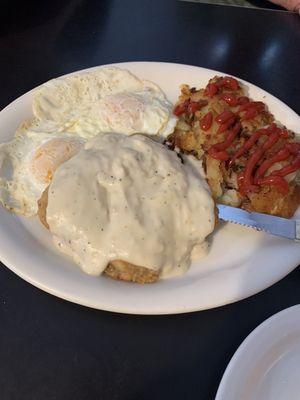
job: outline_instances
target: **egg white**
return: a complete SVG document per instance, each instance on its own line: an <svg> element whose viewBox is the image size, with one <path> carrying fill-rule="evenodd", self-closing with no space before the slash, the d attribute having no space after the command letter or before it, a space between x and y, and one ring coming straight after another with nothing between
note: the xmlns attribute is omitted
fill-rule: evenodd
<svg viewBox="0 0 300 400"><path fill-rule="evenodd" d="M173 107L159 87L151 82L140 80L128 71L117 68L109 67L95 71L52 80L38 88L34 94L33 107L34 116L39 120L56 123L65 127L68 131L76 133L88 139L93 137L100 132L116 132L129 135L139 133L150 135L158 135L165 137L172 133L176 124L177 120L172 111Z"/></svg>
<svg viewBox="0 0 300 400"><path fill-rule="evenodd" d="M36 214L38 207L37 202L48 185L56 168L63 162L67 160L78 152L85 143L85 139L81 138L69 133L63 132L59 132L59 134L29 131L17 136L11 141L0 145L0 201L5 208L17 214L29 217ZM48 171L50 165L51 171Z"/></svg>
<svg viewBox="0 0 300 400"><path fill-rule="evenodd" d="M30 216L35 215L37 211L37 201L50 182L55 169L62 163L71 157L85 142L101 133L116 132L127 135L138 133L164 138L174 130L177 120L172 111L172 105L158 86L151 82L141 80L128 71L111 67L99 69L95 71L54 79L41 86L35 91L33 99L33 118L22 123L16 132L14 139L10 142L0 145L0 201L7 209L21 215ZM49 143L48 154L43 153L44 161L34 161L35 155ZM49 176L42 171L50 167ZM41 176L47 176L46 182L41 180Z"/></svg>

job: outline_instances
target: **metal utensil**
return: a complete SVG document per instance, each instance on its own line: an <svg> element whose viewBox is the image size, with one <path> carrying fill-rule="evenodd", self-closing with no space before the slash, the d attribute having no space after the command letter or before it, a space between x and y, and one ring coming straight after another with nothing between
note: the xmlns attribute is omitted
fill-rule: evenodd
<svg viewBox="0 0 300 400"><path fill-rule="evenodd" d="M219 218L223 220L239 224L256 229L257 230L262 230L269 233L273 235L279 236L295 240L300 240L300 220L290 219L283 218L265 214L254 212L249 212L242 209L237 208L225 205L218 204L217 206L219 211Z"/></svg>

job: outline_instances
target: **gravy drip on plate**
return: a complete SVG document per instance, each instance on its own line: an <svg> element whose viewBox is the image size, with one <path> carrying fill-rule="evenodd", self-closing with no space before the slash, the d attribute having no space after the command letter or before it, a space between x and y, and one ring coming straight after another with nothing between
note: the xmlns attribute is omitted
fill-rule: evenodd
<svg viewBox="0 0 300 400"><path fill-rule="evenodd" d="M180 275L186 271L195 252L199 258L199 249L205 248L205 239L213 230L215 221L214 212L214 203L204 177L200 161L187 157L184 164L176 154L159 143L140 135L135 135L130 137L118 134L104 134L96 137L87 143L77 155L59 167L55 174L49 189L49 199L47 211L47 220L55 242L61 251L71 256L85 272L94 275L100 275L111 260L121 260L160 271L162 276Z"/></svg>

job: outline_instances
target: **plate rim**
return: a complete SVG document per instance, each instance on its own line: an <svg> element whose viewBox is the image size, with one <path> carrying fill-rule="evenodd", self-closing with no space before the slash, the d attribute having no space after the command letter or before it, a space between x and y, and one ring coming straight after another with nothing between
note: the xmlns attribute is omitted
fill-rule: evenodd
<svg viewBox="0 0 300 400"><path fill-rule="evenodd" d="M4 266L13 272L27 282L44 291L59 298L81 305L96 309L119 313L143 315L166 315L186 313L199 311L218 307L236 302L252 296L257 293L271 286L275 283L282 279L298 266L298 262L292 263L280 277L275 276L266 284L257 285L253 288L242 295L235 294L230 301L219 301L208 307L199 305L185 306L181 308L173 308L167 305L161 310L152 309L147 308L142 310L134 310L132 306L127 307L123 306L122 308L105 305L101 306L92 302L86 301L75 295L69 295L57 289L48 286L44 283L36 280L11 263L8 254L3 255L3 251L1 249L1 260ZM137 64L141 66L150 64L163 65L188 68L192 68L196 70L202 70L214 74L225 74L222 72L199 66L177 63L149 61L131 61L127 62L115 63L100 65L75 71L56 77L50 78L53 79L63 77L94 70L101 68L114 66L131 70L129 66ZM236 76L240 81L257 89L263 94L274 100L287 110L289 113L293 113L295 117L299 118L297 113L281 100L257 86ZM8 108L13 106L25 97L29 95L41 85L38 85L20 96L14 100L1 110L0 114Z"/></svg>
<svg viewBox="0 0 300 400"><path fill-rule="evenodd" d="M235 78L240 81L247 85L253 86L257 88L266 94L273 99L280 103L297 117L299 118L298 113L286 103L282 100L274 95L268 92L264 89L256 85L233 74L226 73L218 70L203 67L192 64L187 64L174 62L156 61L144 61L125 61L113 63L106 64L102 64L95 66L73 71L62 75L55 76L25 92L9 103L1 109L0 108L0 113L5 110L24 96L28 95L47 82L53 79L61 78L73 75L78 73L82 73L93 70L99 69L99 68L125 65L136 64L155 64L174 65L179 67L185 67L206 70L204 71L209 71L215 74L228 75Z"/></svg>
<svg viewBox="0 0 300 400"><path fill-rule="evenodd" d="M300 304L295 304L276 313L272 315L266 319L250 332L238 347L231 358L222 376L215 398L215 400L227 400L223 397L228 384L230 384L230 378L234 371L239 360L247 350L247 348L254 340L259 335L263 332L271 325L278 320L287 316L287 315L296 313L300 314Z"/></svg>

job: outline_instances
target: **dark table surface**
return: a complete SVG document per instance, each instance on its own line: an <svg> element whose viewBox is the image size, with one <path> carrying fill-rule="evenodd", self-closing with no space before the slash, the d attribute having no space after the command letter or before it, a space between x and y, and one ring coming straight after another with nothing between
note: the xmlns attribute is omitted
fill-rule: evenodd
<svg viewBox="0 0 300 400"><path fill-rule="evenodd" d="M89 309L55 298L26 283L3 266L0 270L0 400L69 400L102 399L106 400L187 399L209 400L214 398L220 380L228 362L239 345L250 332L265 319L280 310L300 302L300 269L296 270L280 282L250 298L218 309L173 316L141 316L121 315ZM49 79L71 71L112 62L145 60L184 63L215 69L239 76L265 89L285 102L300 114L300 18L289 13L207 5L175 1L133 0L75 0L65 1L59 0L27 2L20 8L20 1L1 1L0 26L0 108L29 89Z"/></svg>

